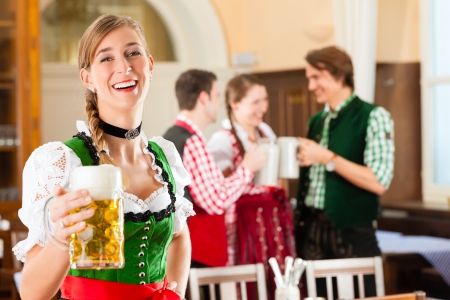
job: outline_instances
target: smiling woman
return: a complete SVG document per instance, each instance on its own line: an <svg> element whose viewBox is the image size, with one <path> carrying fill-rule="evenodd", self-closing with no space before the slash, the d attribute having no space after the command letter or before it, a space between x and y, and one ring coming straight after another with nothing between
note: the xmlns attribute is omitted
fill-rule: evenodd
<svg viewBox="0 0 450 300"><path fill-rule="evenodd" d="M175 61L176 59L171 38L165 24L160 16L147 0L79 0L75 1L61 0L49 0L44 7L41 26L42 36L42 58L43 62L56 62L76 64L77 60L77 52L79 40L85 29L100 15L110 13L130 16L142 25L145 30L145 37L148 41L157 39L158 43L152 43L148 46L150 51L157 61Z"/></svg>
<svg viewBox="0 0 450 300"><path fill-rule="evenodd" d="M187 217L194 215L191 203L183 197L184 187L190 183L189 177L173 144L159 137L148 140L141 129L143 107L148 91L154 63L140 25L130 17L103 15L96 19L87 29L81 38L78 55L79 77L86 88L85 95L86 111L88 122L77 121L78 134L66 142L54 142L46 144L36 149L28 160L23 173L24 179L23 203L19 214L22 221L29 229L28 237L16 245L13 250L19 260L25 261L21 286L21 299L50 299L60 288L64 299L85 299L102 300L127 299L132 292L134 299L157 299L180 300L184 295L189 267L191 246L186 221ZM70 268L69 253L48 242L43 229L43 204L53 197L49 210L52 222L60 225L53 229L53 235L60 241L65 241L74 250L74 241L69 242L70 235L83 231L86 227L86 221L94 215L94 209L73 210L85 207L95 201L87 190L69 190L69 175L75 167L108 164L120 167L124 176L125 191L123 195L124 217L124 247L125 265L123 269L85 270ZM97 237L94 244L85 246L99 249L99 255L108 255L108 244Z"/></svg>
<svg viewBox="0 0 450 300"><path fill-rule="evenodd" d="M266 264L268 270L268 259L275 256L279 265L283 265L286 256L294 256L295 252L292 223L292 217L289 203L285 195L285 191L279 187L257 184L252 182L246 186L238 200L226 211L226 220L229 262L239 265L247 264L256 262ZM268 92L260 79L252 75L246 74L240 74L231 79L226 86L225 99L228 116L222 123L223 128L213 135L208 144L215 161L226 177L237 168L254 143L275 142L277 137L269 125L263 122L263 117L268 109ZM268 299L272 299L275 292L275 284L274 280L268 280ZM247 299L253 299L256 297L249 288ZM274 278L273 274L266 273L267 278Z"/></svg>

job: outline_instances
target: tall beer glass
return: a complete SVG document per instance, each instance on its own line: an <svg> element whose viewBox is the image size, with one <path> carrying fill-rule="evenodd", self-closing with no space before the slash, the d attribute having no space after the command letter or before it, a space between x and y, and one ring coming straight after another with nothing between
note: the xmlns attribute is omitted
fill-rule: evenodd
<svg viewBox="0 0 450 300"><path fill-rule="evenodd" d="M70 191L74 191L82 189L87 189L93 200L90 205L76 209L69 213L72 214L89 209L94 209L94 215L85 221L86 225L85 230L71 235L69 244L70 262L71 268L76 269L115 269L124 267L123 201L122 196L123 192L122 175L120 168L115 167L111 165L101 165L99 166L84 166L73 169L70 175ZM48 226L48 201L44 209L45 216L44 221L47 234L52 242L61 244L49 233Z"/></svg>

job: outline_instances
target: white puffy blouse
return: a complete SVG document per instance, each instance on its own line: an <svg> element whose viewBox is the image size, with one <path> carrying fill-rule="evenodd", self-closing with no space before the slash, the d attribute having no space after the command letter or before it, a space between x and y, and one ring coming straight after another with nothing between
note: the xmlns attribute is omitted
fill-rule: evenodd
<svg viewBox="0 0 450 300"><path fill-rule="evenodd" d="M59 185L67 190L69 186L69 175L72 169L83 165L81 161L72 149L61 142L50 142L39 147L32 153L25 165L23 173L23 192L22 207L19 211L19 216L21 220L29 229L28 237L12 249L18 260L25 261L26 253L35 245L45 246L48 240L45 234L43 216L44 205L47 199L52 196L55 185ZM173 143L161 137L152 137L151 141L156 142L164 152L171 169L176 185L176 192L174 233L180 232L186 223L187 217L195 215L192 203L183 197L185 187L191 182L190 177L183 165L180 157ZM158 212L166 208L171 202L167 184L162 178L162 170L156 165L154 155L145 147L143 153L152 157L152 169L157 171L154 178L164 186L154 192L145 199L140 199L132 194L124 193L124 212L142 213L146 211ZM78 121L77 126L79 131L83 131L90 135L84 122ZM142 131L141 136L146 146L148 142Z"/></svg>

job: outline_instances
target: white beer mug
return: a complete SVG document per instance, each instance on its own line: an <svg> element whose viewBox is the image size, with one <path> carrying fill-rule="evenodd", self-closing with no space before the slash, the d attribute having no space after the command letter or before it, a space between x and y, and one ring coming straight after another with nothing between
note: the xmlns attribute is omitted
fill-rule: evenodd
<svg viewBox="0 0 450 300"><path fill-rule="evenodd" d="M86 166L74 168L70 175L70 183L69 190L74 191L82 189L88 190L93 201L87 206L75 209L69 213L72 214L89 209L95 209L94 215L90 218L85 220L86 226L84 230L71 235L69 247L70 259L70 266L74 269L115 269L124 267L124 228L123 193L122 173L120 168L105 164L98 166ZM50 198L46 203L44 209L44 227L49 240L58 246L67 248L67 246L55 238L51 233L49 226L49 215L48 206L54 198Z"/></svg>
<svg viewBox="0 0 450 300"><path fill-rule="evenodd" d="M279 161L280 153L278 145L274 142L267 139L260 139L258 142L258 148L265 152L267 159L266 164L255 176L255 183L262 185L269 186L277 186L278 182L278 175Z"/></svg>
<svg viewBox="0 0 450 300"><path fill-rule="evenodd" d="M296 137L280 137L277 139L277 143L280 149L280 165L278 174L279 178L293 179L297 179L299 176L299 161L297 157L298 148L300 145L300 143Z"/></svg>

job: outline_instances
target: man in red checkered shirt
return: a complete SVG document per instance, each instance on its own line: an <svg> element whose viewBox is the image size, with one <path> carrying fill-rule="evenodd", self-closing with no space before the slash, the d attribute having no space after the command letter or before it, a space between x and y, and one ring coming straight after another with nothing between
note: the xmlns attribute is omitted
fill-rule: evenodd
<svg viewBox="0 0 450 300"><path fill-rule="evenodd" d="M199 70L188 70L180 75L176 83L176 95L178 100L180 111L174 126L165 133L164 137L174 143L182 159L187 172L191 175L192 183L186 188L185 197L192 201L195 207L196 216L189 219L189 225L192 247L192 267L217 266L223 266L230 264L232 260L229 256L225 217L227 210L241 195L252 180L255 172L259 170L264 166L266 159L265 154L255 146L247 151L240 166L225 178L215 162L207 147L207 142L202 132L206 126L215 122L220 105L219 93L216 76L210 72Z"/></svg>

